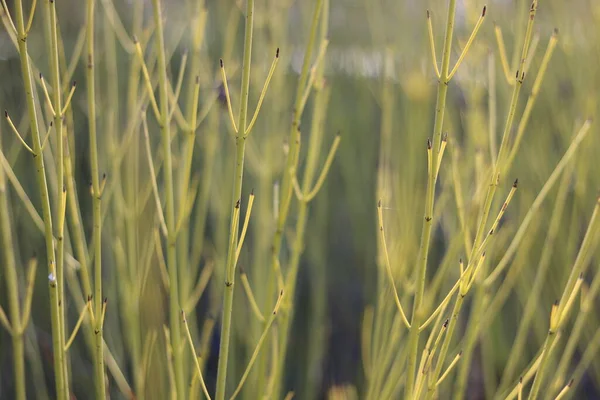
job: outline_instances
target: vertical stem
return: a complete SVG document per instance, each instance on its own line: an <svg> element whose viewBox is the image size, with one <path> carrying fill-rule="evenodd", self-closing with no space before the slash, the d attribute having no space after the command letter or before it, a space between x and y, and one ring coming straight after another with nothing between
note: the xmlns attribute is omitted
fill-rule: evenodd
<svg viewBox="0 0 600 400"><path fill-rule="evenodd" d="M50 63L51 81L53 89L51 102L55 111L53 118L53 122L56 132L56 157L58 200L56 203L57 219L56 269L57 289L59 310L61 343L65 344L65 328L66 330L64 311L64 216L62 213L62 205L65 201L66 191L64 180L64 145L62 109L62 99L60 73L58 55L58 39L55 2L49 1L46 15L49 21L50 35ZM65 368L65 393L68 397L68 374ZM67 365L65 361L65 367L66 369Z"/></svg>
<svg viewBox="0 0 600 400"><path fill-rule="evenodd" d="M35 169L38 186L40 193L42 208L42 215L44 222L44 228L49 276L48 283L50 297L51 319L56 390L58 398L65 398L66 391L64 349L63 343L61 339L60 318L60 306L58 302L56 267L56 259L53 242L53 236L52 219L43 156L41 149L41 142L35 106L34 92L31 74L31 68L27 51L27 38L28 34L25 30L23 14L22 0L17 0L15 4L16 23L21 69L26 97L31 132L33 143Z"/></svg>
<svg viewBox="0 0 600 400"><path fill-rule="evenodd" d="M247 122L247 115L250 73L254 10L254 0L247 0L244 49L241 91L241 100L239 116L238 131L236 135L236 148L235 171L232 198L232 213L230 227L229 244L225 275L225 280L223 314L219 356L216 395L216 400L223 400L225 397L227 369L232 316L235 274L235 256L238 238L238 233L235 227L239 227L239 213L233 212L234 208L239 206L241 196L244 165L245 143L245 133Z"/></svg>
<svg viewBox="0 0 600 400"><path fill-rule="evenodd" d="M94 280L94 294L93 298L95 319L94 323L95 345L95 357L94 361L95 373L95 387L96 399L106 399L105 388L103 346L103 327L102 310L103 306L102 287L102 254L101 241L102 223L101 194L98 159L98 152L96 128L95 86L94 45L94 12L95 0L87 0L87 49L88 55L86 72L89 134L90 138L90 156L93 204L93 222Z"/></svg>
<svg viewBox="0 0 600 400"><path fill-rule="evenodd" d="M288 138L289 149L283 173L280 195L280 204L276 224L276 230L273 239L273 244L271 250L271 267L267 289L267 293L272 293L275 285L277 266L279 262L279 255L281 248L284 229L289 209L293 194L292 174L297 164L298 158L300 135L298 129L303 110L301 109L303 96L307 83L313 49L315 44L318 31L320 13L323 5L323 0L316 0L313 13L308 42L305 51L303 64L298 83L294 105L292 112L292 121L289 139ZM276 396L280 395L280 385L284 366L282 362L278 364L278 371L276 371L274 394ZM267 309L273 308L271 304ZM291 296L286 296L286 298L291 298Z"/></svg>
<svg viewBox="0 0 600 400"><path fill-rule="evenodd" d="M443 47L442 62L438 84L435 118L433 135L432 162L433 167L429 172L426 195L425 208L418 262L416 269L416 292L413 305L413 310L408 342L408 360L405 389L405 398L412 398L419 343L419 328L422 317L419 312L423 301L424 290L432 224L435 189L437 178L437 168L441 143L444 117L448 87L448 79L450 56L456 7L456 0L450 0L448 11L444 45Z"/></svg>
<svg viewBox="0 0 600 400"><path fill-rule="evenodd" d="M182 344L181 329L179 287L176 242L174 202L173 171L171 149L171 137L168 104L169 105L166 57L160 0L153 0L154 21L156 29L156 43L158 58L159 90L160 102L160 119L159 123L161 131L164 163L163 167L165 184L166 202L167 248L167 261L169 277L169 296L170 332L177 399L184 399L185 389L182 356Z"/></svg>
<svg viewBox="0 0 600 400"><path fill-rule="evenodd" d="M11 332L13 349L13 363L16 393L15 400L26 400L25 368L23 334L24 330L22 326L19 302L19 290L18 279L15 258L13 250L14 249L11 230L9 205L7 199L6 183L4 169L0 165L0 235L2 239L1 243L3 248L8 299L11 324L12 329Z"/></svg>

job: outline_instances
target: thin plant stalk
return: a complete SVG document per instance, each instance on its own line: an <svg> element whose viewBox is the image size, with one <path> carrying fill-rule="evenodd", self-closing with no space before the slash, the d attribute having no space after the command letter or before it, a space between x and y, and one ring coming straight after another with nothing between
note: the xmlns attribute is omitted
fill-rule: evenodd
<svg viewBox="0 0 600 400"><path fill-rule="evenodd" d="M52 335L54 354L54 368L57 397L63 399L67 398L67 388L65 358L63 342L61 335L61 315L58 297L56 258L54 247L53 226L45 168L34 96L34 90L32 78L32 69L27 49L27 41L28 33L25 29L22 0L17 0L14 5L21 70L26 97L28 114L30 123L31 136L33 141L34 161L38 187L41 199L42 211L42 217L44 221L44 233L46 246L48 269L48 285L50 300Z"/></svg>
<svg viewBox="0 0 600 400"><path fill-rule="evenodd" d="M300 260L305 246L305 232L308 219L309 204L310 200L304 200L300 197L298 206L295 233L285 284L286 289L286 301L288 302L283 309L278 332L280 332L280 344L278 365L284 366L288 348L289 339L289 332L293 315L293 303ZM317 174L318 162L323 140L323 130L329 98L330 89L323 86L323 75L324 63L320 62L315 76L316 84L316 92L314 100L312 124L304 173L301 192L306 196L311 192L318 190L319 180L315 185L314 181ZM321 40L325 42L328 29L328 0L324 0L322 11ZM339 140L339 135L335 140L333 149L337 148L336 144ZM324 170L321 176L328 172ZM330 155L335 154L330 151ZM324 168L328 168L327 163Z"/></svg>
<svg viewBox="0 0 600 400"><path fill-rule="evenodd" d="M13 367L13 371L15 383L15 400L26 400L26 384L24 350L24 340L23 340L25 328L22 324L21 313L19 299L19 287L13 240L10 219L9 205L7 199L7 190L4 167L0 166L0 232L1 240L4 256L4 271L7 288L10 318L9 332L12 339Z"/></svg>
<svg viewBox="0 0 600 400"><path fill-rule="evenodd" d="M56 135L56 163L57 179L58 197L56 213L57 215L57 233L56 254L57 262L56 266L57 274L58 300L61 314L60 317L61 340L64 345L66 337L65 331L66 327L65 320L64 309L61 305L65 304L64 293L64 233L65 211L63 204L66 206L66 191L64 171L64 153L65 139L63 129L63 111L59 62L58 24L56 18L56 9L54 0L47 3L46 15L48 18L48 24L50 28L50 60L51 82L54 89L52 93L52 97L47 100L50 102L50 109L54 110L53 119L53 123ZM68 394L69 384L67 380L66 385ZM65 370L65 379L68 379L68 374Z"/></svg>
<svg viewBox="0 0 600 400"><path fill-rule="evenodd" d="M238 241L239 213L234 212L234 208L239 208L242 191L246 135L251 56L254 15L254 0L247 0L243 64L242 68L241 101L236 134L236 151L232 198L232 209L225 276L223 313L218 368L215 400L223 400L225 397L231 327L231 322L233 310L233 301L234 289L236 252Z"/></svg>
<svg viewBox="0 0 600 400"><path fill-rule="evenodd" d="M553 307L550 319L550 326L542 352L541 361L530 392L528 400L536 400L547 372L547 366L553 344L557 336L556 334L570 314L572 301L577 293L577 288L581 283L582 275L585 271L588 256L593 250L594 239L598 229L598 224L600 220L600 198L598 198L585 235L578 254L573 266L559 302Z"/></svg>
<svg viewBox="0 0 600 400"><path fill-rule="evenodd" d="M94 22L95 0L87 0L87 31L86 35L87 49L87 66L86 70L88 117L90 144L90 156L92 189L93 231L94 275L94 294L93 299L94 307L94 329L95 355L94 359L95 383L95 391L97 400L106 398L105 387L105 379L102 311L104 302L102 293L102 211L101 204L102 192L99 169L96 124L95 64Z"/></svg>
<svg viewBox="0 0 600 400"><path fill-rule="evenodd" d="M160 101L159 122L162 139L164 166L163 166L166 199L165 206L166 210L165 217L167 229L167 262L169 278L169 303L170 335L173 360L175 386L174 390L178 398L183 398L185 391L185 380L182 359L182 348L181 321L179 314L181 307L181 300L179 296L179 282L176 247L175 212L172 156L171 151L171 132L169 120L169 101L168 90L167 65L163 28L163 23L160 0L152 0L155 29L155 37L158 57L159 97Z"/></svg>
<svg viewBox="0 0 600 400"><path fill-rule="evenodd" d="M279 205L276 220L276 226L271 249L271 268L267 285L267 293L273 292L280 264L279 258L283 239L284 230L290 206L293 196L293 179L297 165L299 153L300 139L299 125L303 110L303 99L308 80L311 58L317 37L321 11L323 6L324 0L316 0L313 11L309 36L305 51L303 63L298 82L292 113L292 120L288 142L288 150L280 188ZM283 373L284 363L280 361L275 376L275 387L273 392L277 397L281 391L281 378ZM273 307L268 303L268 309ZM293 298L293 294L286 297Z"/></svg>
<svg viewBox="0 0 600 400"><path fill-rule="evenodd" d="M448 10L440 73L438 83L435 118L433 133L433 146L431 158L431 163L434 167L429 169L423 222L418 261L415 270L416 288L408 340L408 350L404 398L411 398L413 393L420 335L419 327L423 317L420 313L424 294L427 264L433 220L434 197L438 171L437 166L439 165L441 156L440 151L442 140L442 133L448 86L451 48L454 29L456 6L456 0L450 0Z"/></svg>

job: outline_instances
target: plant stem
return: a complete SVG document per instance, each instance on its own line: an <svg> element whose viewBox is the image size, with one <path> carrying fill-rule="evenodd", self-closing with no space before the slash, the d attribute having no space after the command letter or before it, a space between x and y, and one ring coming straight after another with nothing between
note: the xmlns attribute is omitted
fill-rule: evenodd
<svg viewBox="0 0 600 400"><path fill-rule="evenodd" d="M60 309L63 304L59 304L58 297L56 262L56 256L54 250L52 220L46 176L36 111L30 61L27 50L27 38L28 34L25 30L22 0L17 0L15 4L16 23L21 70L26 97L33 147L35 155L34 159L37 181L41 199L42 210L49 276L48 283L50 299L52 335L53 344L56 391L58 399L67 399L67 386L65 372L65 355L61 331Z"/></svg>
<svg viewBox="0 0 600 400"><path fill-rule="evenodd" d="M289 149L283 173L280 195L279 211L277 216L276 227L271 250L271 268L269 276L269 281L267 285L267 293L273 293L276 278L276 272L279 268L279 254L281 249L284 229L288 214L293 194L293 188L292 179L295 174L298 159L300 136L298 128L302 114L302 105L303 96L307 83L313 49L315 44L318 31L320 13L322 9L323 0L316 0L313 13L312 18L308 42L306 48L303 64L298 83L294 105L292 113L292 121L289 139L288 140ZM283 372L284 362L278 362L278 369L275 373L275 387L272 393L276 396L280 396L281 386L281 379ZM294 295L286 295L286 299L292 299ZM272 304L268 304L267 310L272 309ZM287 313L285 305L282 310ZM269 311L264 310L265 313ZM287 338L285 342L287 345Z"/></svg>
<svg viewBox="0 0 600 400"><path fill-rule="evenodd" d="M65 324L64 307L61 306L64 302L64 213L63 206L66 202L66 189L64 181L64 151L65 139L63 134L62 99L60 73L58 57L58 39L55 1L49 1L46 15L48 19L50 31L50 62L51 80L53 89L51 101L52 107L55 111L53 118L53 122L56 133L56 161L57 177L58 199L56 203L57 225L57 232L56 255L57 260L56 267L58 301L60 308L60 321L61 343L65 344ZM65 369L65 377L67 394L68 396L68 374ZM64 366L67 367L66 361Z"/></svg>
<svg viewBox="0 0 600 400"><path fill-rule="evenodd" d="M156 31L155 35L158 59L159 94L160 98L160 119L159 124L161 131L163 149L165 190L166 198L165 206L166 210L167 240L167 262L169 278L169 296L170 332L175 378L175 391L178 399L183 399L185 391L184 376L182 357L181 319L179 318L181 306L181 300L179 296L178 266L177 264L173 177L173 171L171 149L171 135L169 119L169 103L166 58L160 0L153 0L154 23Z"/></svg>
<svg viewBox="0 0 600 400"><path fill-rule="evenodd" d="M8 203L4 168L0 165L0 234L2 238L2 245L4 256L4 266L7 288L8 300L10 311L12 346L14 375L15 379L15 400L26 400L25 364L23 335L25 327L22 326L19 299L19 290L18 279L12 235L10 223L10 212Z"/></svg>
<svg viewBox="0 0 600 400"><path fill-rule="evenodd" d="M435 190L438 171L437 166L439 162L442 133L448 86L448 79L451 47L454 28L454 23L456 7L456 0L450 0L448 10L440 76L438 83L435 118L433 134L432 167L429 172L425 204L425 214L423 222L418 262L416 269L416 287L411 324L408 341L408 356L405 389L405 398L412 398L413 392L419 344L419 328L421 321L420 309L423 301L427 264L432 226Z"/></svg>
<svg viewBox="0 0 600 400"><path fill-rule="evenodd" d="M106 399L105 386L103 336L103 323L102 312L103 308L102 275L102 224L101 191L98 160L98 150L96 128L96 113L94 41L94 12L95 0L87 0L87 7L87 62L86 75L87 87L88 121L90 141L90 153L91 175L93 198L93 223L94 279L94 313L95 319L94 323L95 355L94 359L95 377L95 391L97 399Z"/></svg>
<svg viewBox="0 0 600 400"><path fill-rule="evenodd" d="M230 226L228 255L226 264L223 311L216 392L216 400L221 400L225 398L229 345L231 333L231 322L233 309L236 251L238 238L239 214L234 212L235 208L240 206L244 165L248 101L250 77L250 70L254 14L254 0L247 0L245 32L243 64L242 69L241 100L238 127L236 135L236 152L232 198L232 210Z"/></svg>

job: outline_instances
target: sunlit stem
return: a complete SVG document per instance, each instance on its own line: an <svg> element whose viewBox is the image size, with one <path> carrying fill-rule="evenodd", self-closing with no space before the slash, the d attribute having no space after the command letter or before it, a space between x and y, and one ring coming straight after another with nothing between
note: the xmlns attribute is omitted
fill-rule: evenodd
<svg viewBox="0 0 600 400"><path fill-rule="evenodd" d="M141 46L137 38L134 38L134 42L135 50L142 68L142 72L144 77L144 80L152 108L156 119L160 121L160 113L155 95L154 94L153 86L151 80L144 58Z"/></svg>
<svg viewBox="0 0 600 400"><path fill-rule="evenodd" d="M12 327L2 307L0 305L0 322L11 335L14 334L13 328Z"/></svg>
<svg viewBox="0 0 600 400"><path fill-rule="evenodd" d="M197 355L196 357L195 349L189 328L188 323L185 312L182 309L182 318L188 341L188 343L192 352L195 363L196 368L199 378L203 392L207 399L212 400L207 389L203 376L201 367Z"/></svg>
<svg viewBox="0 0 600 400"><path fill-rule="evenodd" d="M423 331L438 315L447 305L451 299L453 295L460 286L460 280L455 283L455 284L445 298L431 315L419 328L420 331ZM462 276L462 271L461 274Z"/></svg>
<svg viewBox="0 0 600 400"><path fill-rule="evenodd" d="M242 284L244 290L247 296L251 306L252 311L260 322L265 322L265 319L261 312L254 295L249 282L247 275L243 269L241 269L241 273L240 277Z"/></svg>
<svg viewBox="0 0 600 400"><path fill-rule="evenodd" d="M427 20L429 40L430 44L431 56L435 72L438 79L440 78L440 72L437 64L437 60L435 48L435 43L434 38L431 17L430 12L431 11L427 10Z"/></svg>
<svg viewBox="0 0 600 400"><path fill-rule="evenodd" d="M145 139L145 147L148 160L148 164L150 171L151 179L155 201L161 229L162 234L166 237L168 233L162 206L158 189L157 180L152 158L152 154L150 146L149 136L147 124L146 114L144 112L142 119L143 130Z"/></svg>
<svg viewBox="0 0 600 400"><path fill-rule="evenodd" d="M502 66L505 77L507 82L511 85L515 84L514 83L513 75L510 71L510 69L503 37L501 28L496 25L494 29L495 33L496 40L498 44L499 53Z"/></svg>
<svg viewBox="0 0 600 400"><path fill-rule="evenodd" d="M323 59L327 49L329 41L324 39L321 43L316 59L313 65L310 69L308 79L301 98L299 105L299 114L302 114L304 108L308 99L311 90L313 86L317 70Z"/></svg>
<svg viewBox="0 0 600 400"><path fill-rule="evenodd" d="M61 111L61 116L64 115L70 104L76 87L76 81L73 81L71 88L64 105Z"/></svg>
<svg viewBox="0 0 600 400"><path fill-rule="evenodd" d="M565 397L572 386L574 381L572 378L567 385L561 390L555 399L556 400L560 400L564 398Z"/></svg>
<svg viewBox="0 0 600 400"><path fill-rule="evenodd" d="M33 294L35 281L37 266L37 258L32 258L29 262L28 274L27 283L27 288L24 306L23 312L21 320L21 330L24 332L29 322L31 311L31 307L33 298Z"/></svg>
<svg viewBox="0 0 600 400"><path fill-rule="evenodd" d="M252 192L249 197L249 202L247 208L244 222L241 234L237 245L235 257L234 266L237 264L239 257L245 238L247 231L252 210L252 208L255 196Z"/></svg>
<svg viewBox="0 0 600 400"><path fill-rule="evenodd" d="M279 60L279 48L277 48L275 57L273 61L269 71L264 85L260 95L256 109L252 118L244 134L245 137L249 136L256 121L267 91L270 82L276 67Z"/></svg>
<svg viewBox="0 0 600 400"><path fill-rule="evenodd" d="M458 362L460 359L462 355L462 351L461 350L455 357L450 364L446 370L438 380L436 383L436 386L439 386L449 374Z"/></svg>
<svg viewBox="0 0 600 400"><path fill-rule="evenodd" d="M446 148L447 146L447 133L443 134L441 143L439 151L439 155L437 164L436 169L436 176L438 176L441 164L442 159Z"/></svg>
<svg viewBox="0 0 600 400"><path fill-rule="evenodd" d="M91 307L91 303L89 300L85 305L80 313L79 319L78 320L68 340L65 345L65 353L69 349L75 338L81 325L84 320L86 315L88 314Z"/></svg>
<svg viewBox="0 0 600 400"><path fill-rule="evenodd" d="M266 325L253 353L246 369L236 389L233 394L230 398L230 400L234 400L240 392L248 376L264 342L275 319L279 310L284 293L281 289L279 296L272 313L268 320Z"/></svg>
<svg viewBox="0 0 600 400"><path fill-rule="evenodd" d="M334 140L334 141L326 159L326 161L320 174L315 185L311 191L307 193L303 193L300 187L296 174L294 173L292 177L292 181L294 188L295 193L299 201L306 202L310 202L318 193L325 181L336 154L338 148L340 143L341 137L339 133Z"/></svg>
<svg viewBox="0 0 600 400"><path fill-rule="evenodd" d="M31 7L30 13L25 30L26 33L29 33L31 28L37 4L37 0L33 0Z"/></svg>
<svg viewBox="0 0 600 400"><path fill-rule="evenodd" d="M52 115L54 116L56 115L51 98L50 97L45 80L42 74L40 72L39 76L43 90L46 100L47 104L49 107ZM55 90L59 90L58 87L57 89L53 89Z"/></svg>
<svg viewBox="0 0 600 400"><path fill-rule="evenodd" d="M448 82L452 78L458 69L458 68L464 59L476 36L482 24L485 17L486 11L486 6L484 6L481 15L478 20L475 26L471 35L468 40L455 65L451 71L448 76Z"/></svg>
<svg viewBox="0 0 600 400"><path fill-rule="evenodd" d="M23 145L30 153L35 155L35 153L32 148L28 145L18 131L16 127L13 123L7 111L5 111L5 117L9 125L20 141Z"/></svg>
<svg viewBox="0 0 600 400"><path fill-rule="evenodd" d="M184 76L187 63L188 55L187 50L183 55L180 63L180 67L176 84L172 101L171 110L168 119L170 122L172 118L175 111L178 107L178 100L180 95L183 82L183 78Z"/></svg>
<svg viewBox="0 0 600 400"><path fill-rule="evenodd" d="M408 329L411 326L407 318L400 301L394 280L394 277L391 269L391 265L385 237L385 233L383 223L382 208L381 201L379 201L377 209L378 215L379 224L380 228L381 240L383 246L385 257L387 274L391 284L394 295L394 298L401 317L403 322Z"/></svg>
<svg viewBox="0 0 600 400"><path fill-rule="evenodd" d="M42 143L40 152L43 152L45 148L47 142L52 130L53 126L53 121L50 121L48 129L45 137L44 138Z"/></svg>
<svg viewBox="0 0 600 400"><path fill-rule="evenodd" d="M226 74L223 61L224 60L220 59L220 67L222 79L223 86L226 98L229 115L234 131L237 135L238 130L233 113L231 102L230 93L228 86Z"/></svg>

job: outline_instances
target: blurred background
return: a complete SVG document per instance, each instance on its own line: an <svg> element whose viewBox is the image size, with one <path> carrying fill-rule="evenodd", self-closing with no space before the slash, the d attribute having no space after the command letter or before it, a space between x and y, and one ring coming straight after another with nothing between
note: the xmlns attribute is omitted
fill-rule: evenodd
<svg viewBox="0 0 600 400"><path fill-rule="evenodd" d="M426 13L430 9L438 63L441 59L447 0L329 0L311 60L317 60L322 37L329 39L300 122L301 141L299 178L312 153L319 172L337 133L341 133L340 145L322 188L307 208L303 243L296 240L301 220L300 205L294 198L285 226L279 262L285 274L295 256L300 256L287 354L276 399L293 390L299 399L365 398L372 384L364 343L371 327L366 317L380 301L395 307L379 261L377 203L381 199L393 271L405 309L410 310L412 272L418 256L427 180L426 140L432 135L437 84L429 46ZM126 398L129 389L139 398L168 399L168 377L164 326L168 320L168 303L158 222L139 111L145 87L132 48L134 34L141 41L151 73L155 57L152 3L144 0L102 0L96 2L96 98L100 172L107 175L102 239L104 292L108 300L104 334L113 361L107 363L111 398ZM185 117L196 75L200 83L200 122L195 134L191 178L186 188L181 177L186 138L174 119L173 151L178 211L190 205L183 224L185 240L178 244L181 287L209 389L212 394L215 385L235 148L219 67L221 57L227 71L234 115L239 107L245 2L230 0L162 0L169 76L174 88L184 66L179 104ZM510 386L536 355L545 338L551 304L561 296L599 194L600 127L595 120L559 179L540 204L499 279L478 296L492 302L506 278L510 282L491 319L479 333L466 365L468 376L466 399L485 399ZM458 0L451 64L458 58L485 4L487 17L449 88L444 129L448 134L448 149L439 172L427 287L439 276L437 299L442 299L459 276L458 260L468 256L463 245L463 224L474 233L483 196L480 189L501 139L513 87L503 68L495 28L500 27L510 69L517 63L531 2L519 0ZM600 116L600 3L594 0L541 0L535 21L530 65L516 110L516 131L553 32L558 29L557 41L511 167L502 175L492 213L494 217L516 177L520 185L486 257L488 273L500 263L537 197L586 119ZM313 0L256 0L249 109L254 110L277 47L281 55L247 147L242 195L242 218L252 190L256 197L239 263L265 316L270 313L277 296L270 255L295 98L315 5ZM19 285L25 293L28 260L36 254L40 264L35 279L31 318L25 338L28 398L53 398L52 345L49 312L44 237L10 177L6 184L14 249L0 247L0 256L11 251L17 257ZM85 2L56 0L62 45L65 94L72 79L78 82L66 122L79 206L87 244L92 245L92 209L84 46L86 15ZM575 348L564 348L577 320L567 322L554 362L558 366L567 352L563 372L549 381L544 395L554 396L572 376L578 379L572 398L600 399L600 377L598 300L593 296ZM0 32L0 108L6 109L21 132L28 132L28 123L19 55L5 24ZM263 323L255 318L242 285L236 285L229 390L233 391L263 330ZM0 145L5 161L39 214L42 210L31 159L4 120L0 123ZM84 334L79 334L69 351L73 398L93 398L93 363ZM78 261L71 239L66 240L66 315L70 332L82 309ZM43 14L46 1L41 0L28 41L29 54L36 68L48 76L48 49ZM277 343L268 339L241 396L260 399L257 389L269 375ZM0 399L14 398L10 333L0 329ZM380 348L401 358L406 342L384 341L400 327L388 313L381 313ZM522 349L508 376L503 374L527 304L534 309ZM148 111L152 160L163 197L162 162L159 127ZM459 348L473 318L471 294L460 316L453 347ZM599 272L600 252L594 240L582 286L590 288ZM50 193L57 193L51 138L47 157ZM546 272L534 303L527 303L536 274L543 267ZM5 270L0 268L0 304L7 311ZM39 116L44 132L51 118L42 103ZM439 398L451 398L453 378L448 378ZM319 130L318 151L309 150L309 139ZM393 398L402 398L402 391L392 387ZM67 216L67 231L73 233L72 221ZM6 1L13 16L13 0Z"/></svg>

